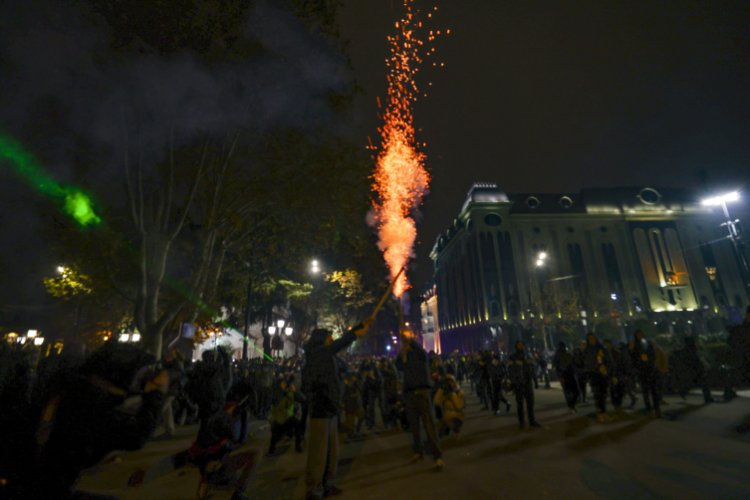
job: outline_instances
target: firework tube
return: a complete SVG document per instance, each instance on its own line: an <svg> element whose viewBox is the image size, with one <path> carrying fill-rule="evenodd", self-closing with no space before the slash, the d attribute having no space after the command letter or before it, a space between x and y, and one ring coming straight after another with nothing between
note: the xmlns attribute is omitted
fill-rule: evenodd
<svg viewBox="0 0 750 500"><path fill-rule="evenodd" d="M371 322L375 320L375 318L384 305L386 301L391 293L394 287L396 282L405 269L403 266L390 283L389 286L383 295L370 316L368 317L368 321Z"/></svg>

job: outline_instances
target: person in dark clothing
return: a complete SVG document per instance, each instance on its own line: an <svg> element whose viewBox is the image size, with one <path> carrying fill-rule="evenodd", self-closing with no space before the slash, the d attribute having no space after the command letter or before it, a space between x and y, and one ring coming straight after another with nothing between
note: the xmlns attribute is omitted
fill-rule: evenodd
<svg viewBox="0 0 750 500"><path fill-rule="evenodd" d="M384 417L383 402L384 398L383 393L383 379L375 363L371 362L364 366L363 373L365 412L365 418L368 429L373 429L375 425L376 408L381 413L381 419L385 420Z"/></svg>
<svg viewBox="0 0 750 500"><path fill-rule="evenodd" d="M577 413L576 406L579 396L579 389L575 374L575 370L573 362L573 357L568 350L565 342L560 342L553 358L553 365L561 384L565 397L567 405L572 413Z"/></svg>
<svg viewBox="0 0 750 500"><path fill-rule="evenodd" d="M508 364L508 373L516 400L519 426L522 430L524 427L526 414L528 417L529 425L535 427L540 427L534 416L534 402L533 381L534 363L527 355L525 351L525 344L520 340L515 343L516 351L509 357ZM524 413L524 402L526 406L526 413Z"/></svg>
<svg viewBox="0 0 750 500"><path fill-rule="evenodd" d="M137 450L143 446L158 424L165 396L169 386L168 371L156 369L154 358L134 346L110 342L92 354L80 369L79 375L57 395L48 400L42 413L42 425L36 437L39 451L38 467L34 469L26 498L68 498L80 472L96 464L113 450Z"/></svg>
<svg viewBox="0 0 750 500"><path fill-rule="evenodd" d="M412 463L421 460L424 454L421 437L421 424L424 426L437 469L442 469L445 465L442 455L433 414L433 404L431 392L432 381L429 369L427 354L415 339L411 331L404 329L402 333L402 349L399 356L403 369L403 388L405 404L410 428L412 432L414 456L412 458Z"/></svg>
<svg viewBox="0 0 750 500"><path fill-rule="evenodd" d="M634 338L629 347L633 364L641 386L646 412L652 412L653 416L660 417L661 387L661 380L660 373L656 366L656 352L653 343L645 338L645 333L641 330L636 330Z"/></svg>
<svg viewBox="0 0 750 500"><path fill-rule="evenodd" d="M592 387L597 413L597 418L601 423L611 419L606 413L606 402L609 383L611 361L608 353L596 337L594 333L587 334L587 344L584 353L584 363L585 369L588 374L588 379Z"/></svg>
<svg viewBox="0 0 750 500"><path fill-rule="evenodd" d="M750 383L750 306L746 311L746 315L742 324L731 327L727 341L727 345L730 351L730 364L735 374L734 379L741 383Z"/></svg>
<svg viewBox="0 0 750 500"><path fill-rule="evenodd" d="M706 404L714 402L706 380L706 370L703 362L700 357L694 337L689 336L684 338L684 348L674 351L672 358L674 364L673 369L678 392L683 399L692 387L697 386L701 388L703 393L704 401Z"/></svg>
<svg viewBox="0 0 750 500"><path fill-rule="evenodd" d="M186 389L192 401L198 405L198 415L200 422L196 443L200 448L208 448L214 446L216 442L224 438L224 422L226 413L224 409L226 398L232 384L231 357L230 353L221 348L203 352L201 361L197 363L192 373ZM229 424L229 438L232 433L232 423Z"/></svg>
<svg viewBox="0 0 750 500"><path fill-rule="evenodd" d="M503 382L507 376L507 368L504 364L500 362L499 356L496 354L490 357L488 365L489 377L490 393L492 405L492 410L496 416L500 414L499 407L500 402L504 402L506 409L506 413L510 411L511 406L509 402L505 397L503 391Z"/></svg>
<svg viewBox="0 0 750 500"><path fill-rule="evenodd" d="M338 339L334 341L330 330L318 328L312 331L306 350L307 357L303 377L303 393L308 398L310 419L306 478L307 498L316 499L341 493L340 489L334 484L338 462L338 416L341 404L342 393L341 388L341 364L335 355L366 333L372 320L368 319L345 333Z"/></svg>
<svg viewBox="0 0 750 500"><path fill-rule="evenodd" d="M627 364L626 365L627 356L619 349L614 347L610 340L605 340L604 346L611 363L609 377L609 389L611 401L616 412L621 412L622 408L622 403L626 390Z"/></svg>
<svg viewBox="0 0 750 500"><path fill-rule="evenodd" d="M573 353L573 364L577 383L581 400L582 403L586 403L587 395L588 372L586 371L584 361L584 353L586 346L586 341L581 341Z"/></svg>

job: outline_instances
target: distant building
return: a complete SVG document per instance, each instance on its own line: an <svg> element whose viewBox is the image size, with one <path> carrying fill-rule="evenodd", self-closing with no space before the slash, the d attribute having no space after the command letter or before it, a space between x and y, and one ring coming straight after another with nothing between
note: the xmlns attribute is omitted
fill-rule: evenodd
<svg viewBox="0 0 750 500"><path fill-rule="evenodd" d="M504 346L520 337L551 348L554 341L579 339L587 329L607 330L611 338L622 338L639 320L665 324L699 332L711 316L730 317L748 305L747 275L736 249L748 260L747 249L732 244L722 223L726 220L721 208L702 205L695 194L686 190L645 188L586 189L578 193L546 194L505 194L494 184L475 184L470 190L457 218L438 238L430 255L434 263L434 288L429 292L422 316L431 324L435 347L444 352ZM750 218L745 204L730 205L732 217Z"/></svg>

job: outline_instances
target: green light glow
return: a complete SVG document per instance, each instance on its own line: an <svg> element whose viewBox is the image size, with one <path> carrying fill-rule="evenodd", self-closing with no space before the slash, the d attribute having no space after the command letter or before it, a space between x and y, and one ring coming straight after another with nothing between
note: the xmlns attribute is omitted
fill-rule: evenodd
<svg viewBox="0 0 750 500"><path fill-rule="evenodd" d="M0 160L6 159L25 180L39 192L55 200L60 204L63 211L82 226L86 226L100 223L101 219L96 215L91 197L81 190L71 186L63 186L56 182L49 174L44 171L32 154L28 152L17 142L8 136L0 134Z"/></svg>

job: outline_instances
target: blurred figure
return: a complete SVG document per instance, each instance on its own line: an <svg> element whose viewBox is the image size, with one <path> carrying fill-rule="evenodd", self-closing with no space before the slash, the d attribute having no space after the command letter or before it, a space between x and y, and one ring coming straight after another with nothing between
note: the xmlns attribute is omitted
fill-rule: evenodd
<svg viewBox="0 0 750 500"><path fill-rule="evenodd" d="M301 440L302 438L300 422L298 416L298 403L301 403L302 397L297 391L294 384L290 384L287 380L281 380L279 388L281 396L272 409L270 418L271 428L271 436L268 454L273 455L276 451L277 444L284 436L293 435L295 442L295 451L301 454L302 450Z"/></svg>
<svg viewBox="0 0 750 500"><path fill-rule="evenodd" d="M511 405L504 395L503 390L503 384L507 377L507 368L505 364L501 363L498 355L494 354L490 359L488 367L490 379L490 392L492 407L492 409L495 415L499 415L499 405L501 401L505 406L506 413L510 411Z"/></svg>
<svg viewBox="0 0 750 500"><path fill-rule="evenodd" d="M587 336L584 358L585 368L588 373L588 379L591 385L594 396L597 413L597 420L602 423L611 419L606 413L606 401L609 382L611 362L608 353L596 337L594 333L590 332Z"/></svg>
<svg viewBox="0 0 750 500"><path fill-rule="evenodd" d="M520 340L515 343L516 351L510 355L508 362L508 368L509 376L516 399L519 427L520 429L524 429L526 416L528 416L529 425L533 427L540 427L534 416L534 400L533 381L534 363L527 355L525 351L525 344ZM526 406L526 410L524 413L524 402Z"/></svg>
<svg viewBox="0 0 750 500"><path fill-rule="evenodd" d="M153 357L130 344L110 342L92 354L80 369L78 376L46 404L42 413L43 432L37 434L39 457L38 467L33 472L27 498L68 498L81 470L93 466L114 450L135 450L142 447L157 426L170 381L167 370L157 369Z"/></svg>
<svg viewBox="0 0 750 500"><path fill-rule="evenodd" d="M568 350L567 346L564 342L560 342L553 358L553 365L561 384L565 397L566 403L572 414L577 412L576 406L579 396L579 390L576 378L573 357Z"/></svg>
<svg viewBox="0 0 750 500"><path fill-rule="evenodd" d="M673 366L673 370L678 393L684 399L691 388L696 386L701 388L705 403L711 403L714 401L707 383L706 376L706 368L704 363L699 354L696 342L694 336L689 336L684 338L684 346L672 354Z"/></svg>
<svg viewBox="0 0 750 500"><path fill-rule="evenodd" d="M629 346L634 367L640 383L645 406L645 411L651 414L657 418L661 416L660 408L661 398L661 376L656 364L657 355L653 343L645 338L645 333L641 330L637 330L634 334L634 339Z"/></svg>
<svg viewBox="0 0 750 500"><path fill-rule="evenodd" d="M452 375L447 375L442 382L435 395L433 401L435 406L441 408L440 435L448 435L452 432L459 435L464 419L465 398L458 383Z"/></svg>

